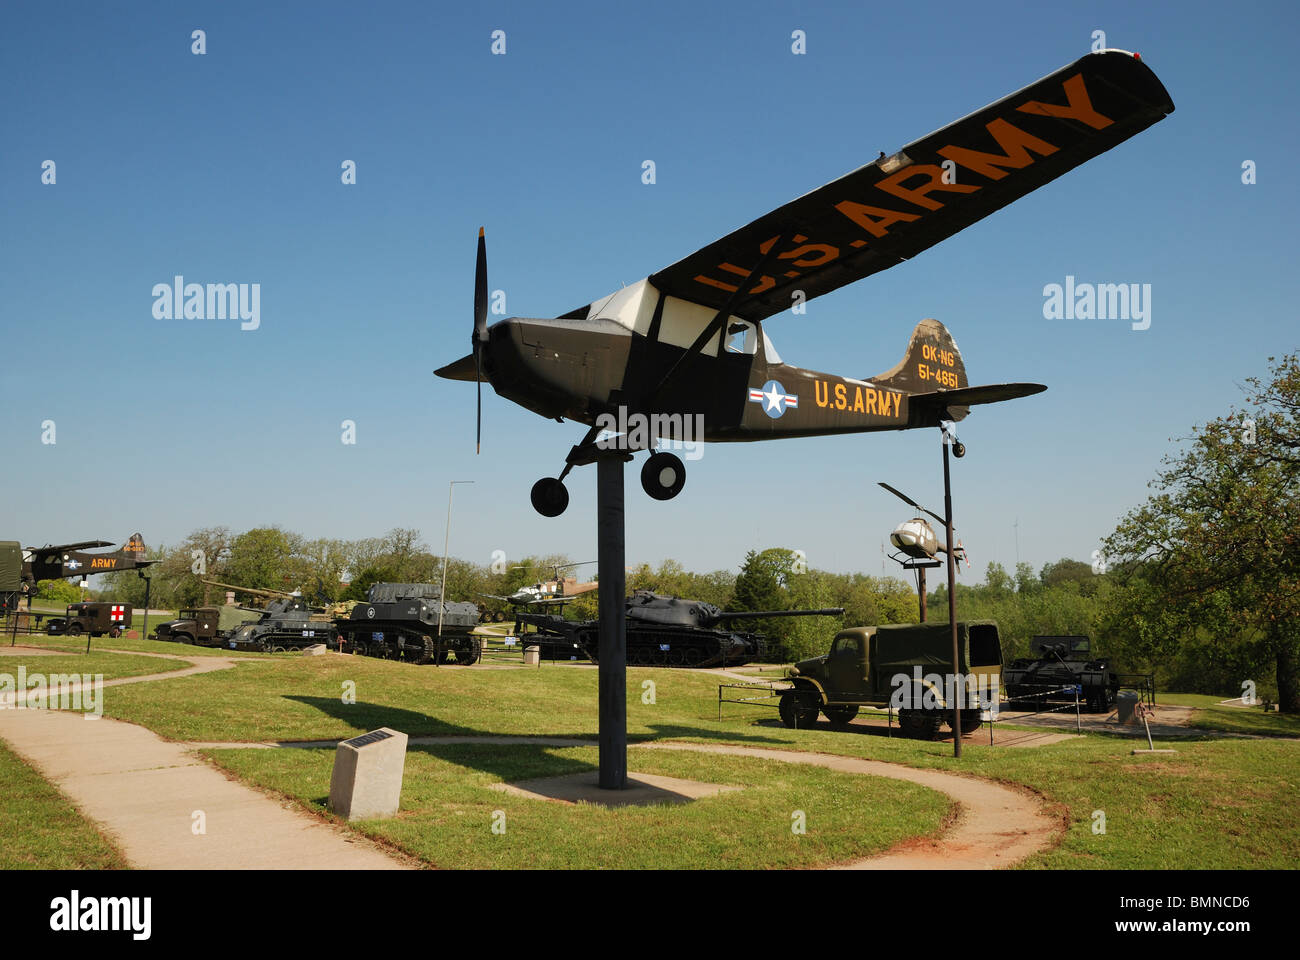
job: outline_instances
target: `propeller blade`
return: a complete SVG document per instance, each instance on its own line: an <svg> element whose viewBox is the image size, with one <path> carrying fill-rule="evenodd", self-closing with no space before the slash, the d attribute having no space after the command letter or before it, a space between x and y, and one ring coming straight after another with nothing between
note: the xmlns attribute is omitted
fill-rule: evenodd
<svg viewBox="0 0 1300 960"><path fill-rule="evenodd" d="M481 226L479 233L476 266L475 290L474 299L474 342L479 343L485 342L487 333L488 291L485 235L484 230Z"/></svg>
<svg viewBox="0 0 1300 960"><path fill-rule="evenodd" d="M474 327L471 340L475 365L476 397L476 455L481 452L482 405L481 394L482 372L481 353L483 345L487 339L488 286L487 281L486 247L484 227L480 227L477 250L474 301Z"/></svg>

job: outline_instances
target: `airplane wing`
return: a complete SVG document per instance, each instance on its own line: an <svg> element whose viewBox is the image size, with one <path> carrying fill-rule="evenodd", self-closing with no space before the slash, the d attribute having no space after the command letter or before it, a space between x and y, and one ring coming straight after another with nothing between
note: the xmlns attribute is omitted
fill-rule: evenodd
<svg viewBox="0 0 1300 960"><path fill-rule="evenodd" d="M781 241L775 257L750 289L743 292L731 313L757 321L792 307L797 290L808 300L900 263L1153 125L1175 109L1158 77L1135 54L1111 49L1086 56L1019 91L789 203L649 277L663 293L720 310L773 245Z"/></svg>
<svg viewBox="0 0 1300 960"><path fill-rule="evenodd" d="M90 549L111 546L115 545L108 541L86 541L60 545L48 545L41 547L31 547L25 548L34 555L49 555L58 554L67 551Z"/></svg>

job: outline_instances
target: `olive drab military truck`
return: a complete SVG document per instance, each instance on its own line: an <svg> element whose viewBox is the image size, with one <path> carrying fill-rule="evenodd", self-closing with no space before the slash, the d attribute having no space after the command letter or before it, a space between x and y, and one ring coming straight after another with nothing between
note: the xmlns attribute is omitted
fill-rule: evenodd
<svg viewBox="0 0 1300 960"><path fill-rule="evenodd" d="M849 628L835 635L829 654L799 662L787 671L791 687L782 694L779 704L780 717L787 727L810 727L823 712L834 727L843 727L857 715L861 706L884 707L892 705L899 715L899 725L905 736L933 740L951 716L952 697L967 691L960 715L963 734L973 733L979 727L981 710L997 700L1002 670L1001 645L996 622L958 622L959 670L963 678L960 686L952 681L952 641L950 624L934 623Z"/></svg>
<svg viewBox="0 0 1300 960"><path fill-rule="evenodd" d="M213 606L179 610L177 618L160 624L157 628L155 636L156 640L185 643L201 646L221 646L225 637L243 624L258 620L258 613L233 605Z"/></svg>
<svg viewBox="0 0 1300 960"><path fill-rule="evenodd" d="M7 615L16 611L23 594L22 571L22 550L18 541L0 541L0 613Z"/></svg>

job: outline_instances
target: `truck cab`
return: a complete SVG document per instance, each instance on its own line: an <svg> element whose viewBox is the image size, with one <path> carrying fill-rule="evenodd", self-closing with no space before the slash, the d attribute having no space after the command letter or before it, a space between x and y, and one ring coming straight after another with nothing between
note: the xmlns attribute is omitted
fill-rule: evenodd
<svg viewBox="0 0 1300 960"><path fill-rule="evenodd" d="M824 713L834 728L846 726L864 706L896 708L905 735L931 739L951 716L952 700L966 690L961 711L962 733L974 732L980 723L981 701L996 700L1002 672L1002 653L997 624L990 621L958 622L958 666L962 680L952 680L952 631L947 623L872 626L843 629L834 637L828 654L798 662L787 673L792 688L784 693L779 704L782 721L789 727L807 727L815 722L819 713Z"/></svg>

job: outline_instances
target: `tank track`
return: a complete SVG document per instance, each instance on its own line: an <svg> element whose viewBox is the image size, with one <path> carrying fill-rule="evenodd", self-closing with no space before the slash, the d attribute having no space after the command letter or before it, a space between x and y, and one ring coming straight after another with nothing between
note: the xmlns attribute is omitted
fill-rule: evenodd
<svg viewBox="0 0 1300 960"><path fill-rule="evenodd" d="M442 655L438 655L437 638L421 632L379 621L366 621L364 632L341 632L345 642L344 651L381 659L388 659L417 664L429 663L469 665L479 661L482 651L481 638L469 635L444 635ZM384 641L353 640L361 634L371 635L374 633L384 633Z"/></svg>
<svg viewBox="0 0 1300 960"><path fill-rule="evenodd" d="M627 666L638 666L701 669L716 667L738 667L754 661L762 655L762 643L753 640L753 649L742 655L730 651L734 634L715 631L677 631L669 629L643 628L629 623L627 629ZM597 662L598 644L598 633L595 629L582 631L577 640L593 663Z"/></svg>

